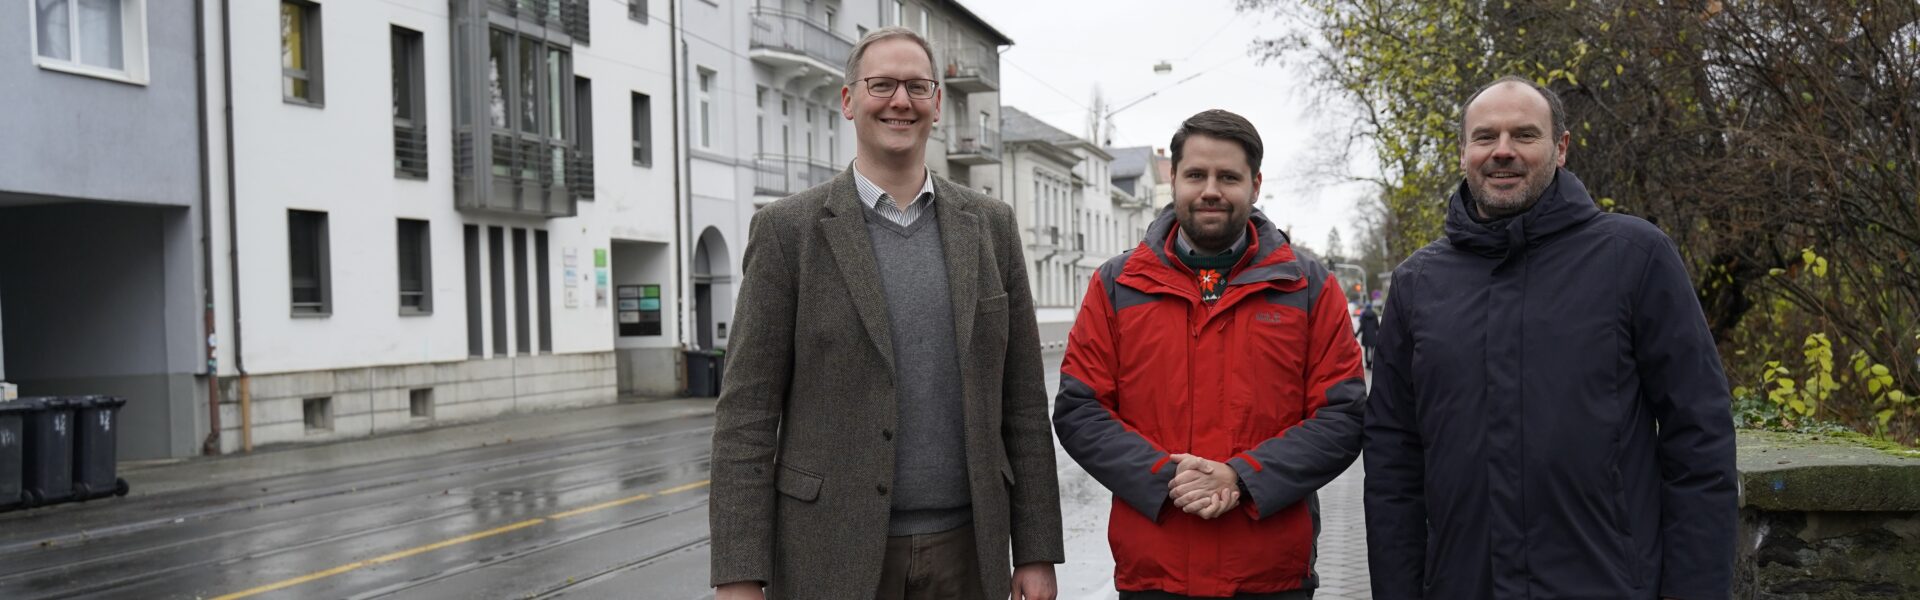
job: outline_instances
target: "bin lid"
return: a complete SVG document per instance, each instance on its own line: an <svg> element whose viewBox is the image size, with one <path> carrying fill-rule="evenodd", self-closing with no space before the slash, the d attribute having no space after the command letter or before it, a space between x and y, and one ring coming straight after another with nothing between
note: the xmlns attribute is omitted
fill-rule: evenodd
<svg viewBox="0 0 1920 600"><path fill-rule="evenodd" d="M0 403L0 406L16 406L15 410L31 411L54 410L67 410L72 408L72 404L67 399L56 397L21 397L9 402Z"/></svg>
<svg viewBox="0 0 1920 600"><path fill-rule="evenodd" d="M85 396L71 396L62 398L72 407L76 409L99 408L119 408L127 402L124 398L102 395L89 395Z"/></svg>
<svg viewBox="0 0 1920 600"><path fill-rule="evenodd" d="M37 402L40 398L20 398L10 401L0 401L0 413L13 412L28 412L38 410L39 407Z"/></svg>

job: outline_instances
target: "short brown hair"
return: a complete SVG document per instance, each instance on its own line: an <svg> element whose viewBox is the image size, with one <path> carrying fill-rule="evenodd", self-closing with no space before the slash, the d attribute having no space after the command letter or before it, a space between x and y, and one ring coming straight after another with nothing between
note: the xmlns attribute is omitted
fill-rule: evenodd
<svg viewBox="0 0 1920 600"><path fill-rule="evenodd" d="M1183 145L1188 136L1197 134L1238 143L1245 152L1251 171L1249 175L1259 172L1263 154L1263 144L1255 127L1244 117L1228 111L1217 109L1209 109L1196 114L1183 121L1171 140L1172 166L1177 169L1183 153Z"/></svg>
<svg viewBox="0 0 1920 600"><path fill-rule="evenodd" d="M930 71L937 78L937 62L934 58L934 51L928 41L917 33L908 28L897 26L886 26L870 32L853 47L847 60L844 81L845 85L850 86L859 79L859 68L865 51L873 44L889 39L904 37L914 42L924 50L928 58Z"/></svg>
<svg viewBox="0 0 1920 600"><path fill-rule="evenodd" d="M1463 138L1467 135L1465 124L1465 114L1468 107L1480 96L1492 88L1507 84L1520 84L1532 89L1547 101L1550 111L1550 124L1552 138L1557 142L1561 135L1569 131L1564 104L1560 96L1549 88L1523 77L1507 75L1485 85L1475 92L1462 104L1459 122L1461 134Z"/></svg>

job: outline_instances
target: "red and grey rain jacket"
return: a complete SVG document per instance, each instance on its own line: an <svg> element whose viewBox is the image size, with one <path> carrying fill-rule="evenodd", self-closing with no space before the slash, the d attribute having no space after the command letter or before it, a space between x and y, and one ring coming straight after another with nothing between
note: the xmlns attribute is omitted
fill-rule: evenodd
<svg viewBox="0 0 1920 600"><path fill-rule="evenodd" d="M1343 472L1360 452L1361 412L1365 391L1360 354L1338 283L1315 258L1298 255L1264 215L1255 211L1249 224L1251 239L1243 259L1227 275L1227 290L1212 304L1202 301L1194 275L1172 255L1175 215L1168 209L1151 226L1141 246L1102 265L1090 286L1069 338L1053 420L1062 446L1086 471L1115 494L1108 535L1116 563L1115 586L1124 591L1158 590L1188 596L1226 596L1317 587L1312 567L1318 523L1317 490ZM1170 501L1168 484L1177 469L1169 455L1187 453L1232 465L1248 490L1241 507L1210 521L1184 513Z"/></svg>

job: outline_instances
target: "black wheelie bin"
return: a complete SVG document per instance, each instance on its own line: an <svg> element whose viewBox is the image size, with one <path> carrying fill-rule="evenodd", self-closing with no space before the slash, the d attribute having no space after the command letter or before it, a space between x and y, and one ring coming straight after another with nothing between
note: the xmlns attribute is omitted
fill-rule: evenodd
<svg viewBox="0 0 1920 600"><path fill-rule="evenodd" d="M110 496L125 496L130 489L126 481L117 477L117 412L127 402L123 398L108 396L67 397L74 413L73 499L79 501Z"/></svg>
<svg viewBox="0 0 1920 600"><path fill-rule="evenodd" d="M23 486L24 433L30 407L22 402L0 401L0 512L22 507L25 502Z"/></svg>
<svg viewBox="0 0 1920 600"><path fill-rule="evenodd" d="M14 401L26 405L23 481L24 506L28 508L67 500L72 496L74 436L73 412L69 401L63 398L40 397L21 399Z"/></svg>

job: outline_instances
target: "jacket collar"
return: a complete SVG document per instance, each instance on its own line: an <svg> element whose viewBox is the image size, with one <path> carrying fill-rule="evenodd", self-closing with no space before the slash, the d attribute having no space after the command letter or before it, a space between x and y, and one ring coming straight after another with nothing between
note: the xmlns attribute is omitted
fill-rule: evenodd
<svg viewBox="0 0 1920 600"><path fill-rule="evenodd" d="M1233 293L1231 287L1267 282L1297 282L1304 277L1304 268L1297 259L1286 235L1275 227L1261 210L1253 209L1248 224L1251 233L1247 254L1229 275L1229 294ZM1160 290L1198 297L1187 271L1174 254L1177 220L1170 203L1147 229L1146 236L1127 261L1123 275L1153 281Z"/></svg>
<svg viewBox="0 0 1920 600"><path fill-rule="evenodd" d="M1562 232L1595 218L1599 212L1583 183L1571 172L1563 168L1556 170L1555 178L1535 204L1524 213L1487 222L1480 222L1473 218L1474 200L1464 178L1450 198L1444 225L1446 236L1455 247L1489 258L1505 258L1519 255Z"/></svg>

